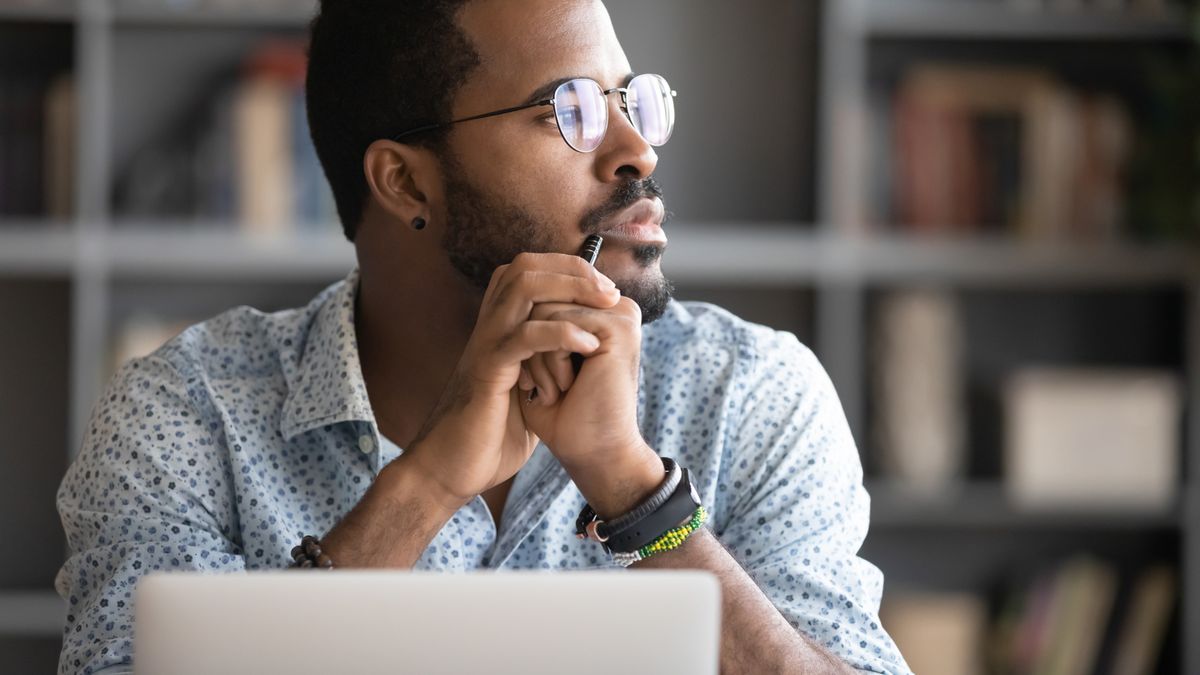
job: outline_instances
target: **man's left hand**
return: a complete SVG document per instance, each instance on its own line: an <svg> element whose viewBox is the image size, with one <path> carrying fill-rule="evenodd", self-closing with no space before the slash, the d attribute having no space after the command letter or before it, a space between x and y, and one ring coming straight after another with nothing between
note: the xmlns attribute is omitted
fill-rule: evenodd
<svg viewBox="0 0 1200 675"><path fill-rule="evenodd" d="M537 396L531 401L524 402L522 408L528 428L543 440L589 500L607 501L609 495L589 494L586 485L595 485L597 492L605 480L631 494L652 490L662 478L662 462L643 440L637 420L638 379L641 347L641 311L636 302L623 296L611 309L598 309L570 303L545 303L534 306L530 320L560 320L573 322L599 339L600 346L586 357L578 374L574 375L568 354L539 355L525 363L529 373L520 377L525 401L530 386L537 385ZM623 501L616 497L614 508Z"/></svg>

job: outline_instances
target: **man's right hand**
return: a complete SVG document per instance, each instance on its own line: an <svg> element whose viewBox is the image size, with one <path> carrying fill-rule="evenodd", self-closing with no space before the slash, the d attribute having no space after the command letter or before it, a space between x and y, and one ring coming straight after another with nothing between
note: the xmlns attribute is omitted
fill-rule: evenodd
<svg viewBox="0 0 1200 675"><path fill-rule="evenodd" d="M528 461L539 439L527 430L520 407L519 380L531 389L531 374L522 371L522 362L541 352L576 352L587 356L599 346L598 338L569 321L530 321L533 306L540 303L573 303L605 309L615 306L622 296L610 280L578 256L554 253L542 254L522 253L512 263L497 268L484 295L475 328L437 406L408 450L398 459L423 477L443 507L453 512L483 492L508 480Z"/></svg>

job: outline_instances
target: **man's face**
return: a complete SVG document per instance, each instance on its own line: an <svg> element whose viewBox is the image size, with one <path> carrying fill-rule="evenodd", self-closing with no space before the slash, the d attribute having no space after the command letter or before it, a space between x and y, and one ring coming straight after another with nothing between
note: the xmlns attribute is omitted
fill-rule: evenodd
<svg viewBox="0 0 1200 675"><path fill-rule="evenodd" d="M598 233L606 239L596 266L642 307L643 321L653 321L664 312L672 288L659 267L666 240L660 227L664 213L658 186L650 177L658 161L652 147L643 140L618 107L619 95L611 93L608 131L601 146L591 153L577 153L563 141L549 106L454 125L448 140L448 155L443 160L447 227L443 243L452 264L480 290L485 289L493 270L523 251L577 253L588 235ZM476 0L465 7L458 19L479 53L481 63L454 99L454 119L522 104L537 92L537 99L551 98L555 84L570 77L591 77L605 89L626 85L632 72L601 2L589 0Z"/></svg>

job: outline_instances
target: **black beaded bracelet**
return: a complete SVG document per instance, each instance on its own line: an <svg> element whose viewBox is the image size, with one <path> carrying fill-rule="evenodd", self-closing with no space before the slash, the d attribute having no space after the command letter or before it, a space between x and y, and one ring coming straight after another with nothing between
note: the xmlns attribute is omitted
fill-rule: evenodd
<svg viewBox="0 0 1200 675"><path fill-rule="evenodd" d="M330 569L334 568L333 562L329 555L322 551L320 541L312 535L305 535L302 540L301 544L292 549L291 554L293 561L289 568L309 568Z"/></svg>

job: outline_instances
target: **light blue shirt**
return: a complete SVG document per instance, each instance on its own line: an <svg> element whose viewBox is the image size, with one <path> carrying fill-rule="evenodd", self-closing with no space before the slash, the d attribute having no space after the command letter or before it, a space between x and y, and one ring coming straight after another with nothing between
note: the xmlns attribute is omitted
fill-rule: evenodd
<svg viewBox="0 0 1200 675"><path fill-rule="evenodd" d="M403 451L378 432L359 362L353 316L358 270L315 297L306 307L268 314L243 306L191 327L149 356L129 361L117 372L94 409L80 453L61 483L57 503L72 553L58 574L56 587L69 606L59 673L91 672L132 661L132 594L138 578L155 569L229 571L287 567L291 548L306 534L325 534L359 501L382 468ZM792 625L862 671L906 674L909 669L876 616L883 586L880 571L856 555L868 530L869 507L860 461L834 389L815 356L791 334L745 322L711 304L672 302L663 318L644 327L638 407L642 434L655 450L687 467L710 515L710 527ZM574 521L585 500L549 450L542 444L515 478L497 530L485 501L478 496L447 521L415 566L421 570L621 568L610 561L597 543L575 538Z"/></svg>

